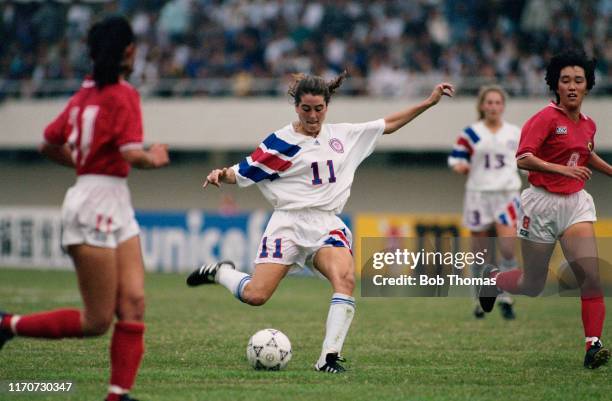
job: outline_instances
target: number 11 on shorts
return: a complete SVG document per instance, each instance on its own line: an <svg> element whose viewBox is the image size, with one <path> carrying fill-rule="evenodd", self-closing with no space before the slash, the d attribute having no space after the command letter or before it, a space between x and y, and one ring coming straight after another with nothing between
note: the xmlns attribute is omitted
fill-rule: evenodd
<svg viewBox="0 0 612 401"><path fill-rule="evenodd" d="M272 255L273 258L282 258L282 249L281 238L276 238L274 241L275 246L275 250L273 254ZM262 239L261 252L259 256L261 258L265 258L269 256L267 245L267 237L263 237Z"/></svg>

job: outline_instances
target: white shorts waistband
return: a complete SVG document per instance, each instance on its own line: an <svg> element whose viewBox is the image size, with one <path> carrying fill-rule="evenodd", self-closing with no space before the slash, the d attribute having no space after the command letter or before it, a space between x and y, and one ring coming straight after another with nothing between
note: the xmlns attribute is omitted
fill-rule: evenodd
<svg viewBox="0 0 612 401"><path fill-rule="evenodd" d="M127 186L127 179L123 177L112 176L108 175L86 174L77 177L76 184L85 184L108 185L120 185Z"/></svg>

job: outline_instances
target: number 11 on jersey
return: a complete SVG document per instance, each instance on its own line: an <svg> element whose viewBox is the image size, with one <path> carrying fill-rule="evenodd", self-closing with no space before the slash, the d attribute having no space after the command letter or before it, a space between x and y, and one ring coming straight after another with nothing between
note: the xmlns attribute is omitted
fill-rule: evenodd
<svg viewBox="0 0 612 401"><path fill-rule="evenodd" d="M313 176L312 183L314 185L319 185L323 183L322 179L320 178L319 171L319 167L318 162L314 162L310 164L313 172ZM336 181L335 173L333 164L333 160L327 160L326 163L329 169L329 183L335 183Z"/></svg>

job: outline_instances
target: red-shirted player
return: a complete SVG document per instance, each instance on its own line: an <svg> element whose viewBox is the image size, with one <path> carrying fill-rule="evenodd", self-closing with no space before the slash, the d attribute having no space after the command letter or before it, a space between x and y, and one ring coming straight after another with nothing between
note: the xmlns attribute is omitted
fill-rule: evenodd
<svg viewBox="0 0 612 401"><path fill-rule="evenodd" d="M481 287L480 301L484 311L490 311L500 290L536 297L544 288L551 255L558 240L580 286L583 325L586 339L585 367L593 369L607 363L610 357L610 350L603 347L600 340L605 316L605 307L602 288L600 284L596 242L593 223L597 219L592 198L583 188L592 173L588 166L608 175L612 176L612 166L603 160L593 151L596 126L594 121L580 112L583 100L587 93L594 85L594 62L588 59L583 51L568 50L553 57L547 69L546 82L556 96L556 100L536 114L524 124L517 154L518 167L530 171L529 180L531 187L523 191L521 198L524 215L517 228L520 239L525 268L501 273L490 265L482 275L496 279L496 285Z"/></svg>
<svg viewBox="0 0 612 401"><path fill-rule="evenodd" d="M75 265L84 306L83 310L73 309L62 309L26 315L0 313L0 347L13 336L33 337L55 339L71 337L86 337L104 334L117 316L110 347L111 375L107 401L132 400L127 394L134 382L143 353L144 313L144 271L139 238L139 226L135 219L126 180L131 166L142 168L159 168L169 163L166 145L154 144L147 152L142 148L143 135L139 94L123 78L131 72L135 55L134 35L128 22L123 17L109 17L91 27L87 39L93 66L93 76L85 80L80 90L71 98L63 112L46 128L41 152L54 161L76 169L77 176L76 184L67 191L62 210L62 246L66 248Z"/></svg>

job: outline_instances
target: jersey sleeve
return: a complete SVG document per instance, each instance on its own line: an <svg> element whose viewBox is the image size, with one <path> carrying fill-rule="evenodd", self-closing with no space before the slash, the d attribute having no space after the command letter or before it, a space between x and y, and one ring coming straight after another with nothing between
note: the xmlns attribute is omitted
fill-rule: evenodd
<svg viewBox="0 0 612 401"><path fill-rule="evenodd" d="M474 144L478 141L477 136L473 130L468 126L458 137L447 160L449 167L452 167L459 164L470 164L472 155L474 151Z"/></svg>
<svg viewBox="0 0 612 401"><path fill-rule="evenodd" d="M351 124L351 128L348 136L347 137L351 151L359 163L369 156L374 150L378 141L383 134L386 126L385 119L379 119L363 123Z"/></svg>
<svg viewBox="0 0 612 401"><path fill-rule="evenodd" d="M542 144L550 134L551 120L547 113L541 112L535 115L526 122L522 130L518 148L516 154L516 158L519 159L536 154L540 148Z"/></svg>
<svg viewBox="0 0 612 401"><path fill-rule="evenodd" d="M116 138L116 144L120 151L143 148L143 136L142 114L140 104L140 99L137 93L133 92L129 97L123 99L117 104L115 120Z"/></svg>
<svg viewBox="0 0 612 401"><path fill-rule="evenodd" d="M68 133L71 129L71 123L70 118L71 110L73 110L72 102L70 100L63 111L45 128L43 137L45 142L52 145L60 146L67 142L67 137ZM75 109L74 113L79 111Z"/></svg>
<svg viewBox="0 0 612 401"><path fill-rule="evenodd" d="M266 180L273 181L281 176L283 172L289 169L293 164L294 158L302 148L298 145L290 143L280 137L276 133L272 133L247 157L232 167L236 174L237 184L241 187L245 187Z"/></svg>

